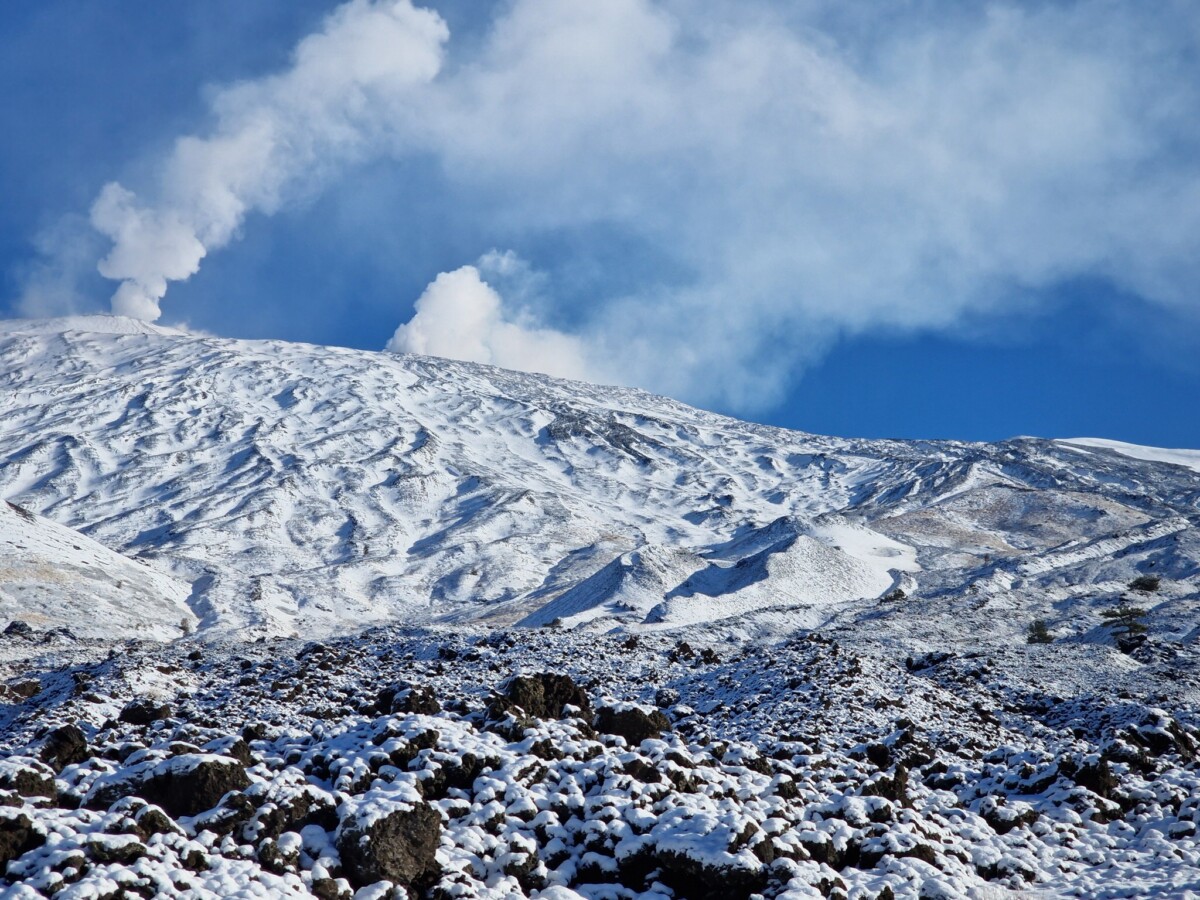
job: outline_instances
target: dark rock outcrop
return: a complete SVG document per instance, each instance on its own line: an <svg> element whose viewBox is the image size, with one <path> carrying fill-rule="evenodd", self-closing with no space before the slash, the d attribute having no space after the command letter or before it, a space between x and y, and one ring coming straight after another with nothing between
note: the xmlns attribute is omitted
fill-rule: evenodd
<svg viewBox="0 0 1200 900"><path fill-rule="evenodd" d="M622 709L613 707L602 707L598 711L594 724L595 729L601 733L620 736L632 745L639 745L643 740L659 738L664 731L671 730L670 722L661 711L655 710L647 713L635 707Z"/></svg>
<svg viewBox="0 0 1200 900"><path fill-rule="evenodd" d="M35 830L32 820L25 814L9 807L0 807L0 874L2 874L10 861L16 859L25 853L42 845L45 841L45 836Z"/></svg>
<svg viewBox="0 0 1200 900"><path fill-rule="evenodd" d="M337 844L347 878L359 888L385 879L407 887L419 887L431 882L438 871L435 856L441 833L441 816L431 807L421 802L407 810L398 810L366 826L352 825L339 830Z"/></svg>
<svg viewBox="0 0 1200 900"><path fill-rule="evenodd" d="M432 715L438 714L442 708L431 688L400 684L388 687L379 692L375 705L375 711L380 714L397 713Z"/></svg>
<svg viewBox="0 0 1200 900"><path fill-rule="evenodd" d="M99 782L87 796L86 803L90 808L106 809L113 802L124 797L135 795L161 807L172 817L197 815L216 806L227 793L244 789L251 784L242 764L233 759L199 754L185 754L164 761L153 767L121 779Z"/></svg>
<svg viewBox="0 0 1200 900"><path fill-rule="evenodd" d="M66 766L82 762L89 757L90 753L85 735L77 725L67 724L54 729L47 735L41 751L41 759L53 768L55 772L61 772Z"/></svg>
<svg viewBox="0 0 1200 900"><path fill-rule="evenodd" d="M119 715L119 721L134 725L148 725L155 721L167 718L170 714L170 706L146 698L140 698L131 701L124 706Z"/></svg>
<svg viewBox="0 0 1200 900"><path fill-rule="evenodd" d="M506 684L504 696L493 700L491 714L497 718L517 707L529 716L544 719L562 718L566 705L578 707L586 717L590 713L591 703L586 693L573 680L570 676L553 673L543 673L530 676L515 676Z"/></svg>
<svg viewBox="0 0 1200 900"><path fill-rule="evenodd" d="M26 622L19 620L12 620L3 632L3 636L11 638L17 638L32 639L35 634L34 629Z"/></svg>
<svg viewBox="0 0 1200 900"><path fill-rule="evenodd" d="M49 766L37 760L21 757L10 757L0 769L0 789L10 790L25 798L43 797L53 800L57 799L58 791L55 782L55 773Z"/></svg>

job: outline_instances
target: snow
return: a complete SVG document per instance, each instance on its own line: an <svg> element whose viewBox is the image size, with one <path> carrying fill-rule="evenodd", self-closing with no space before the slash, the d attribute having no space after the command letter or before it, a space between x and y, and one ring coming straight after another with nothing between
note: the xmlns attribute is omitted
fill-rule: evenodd
<svg viewBox="0 0 1200 900"><path fill-rule="evenodd" d="M0 616L29 622L36 634L0 638L0 800L6 827L25 815L44 842L13 859L6 876L9 896L312 897L317 883L344 896L388 896L388 883L352 884L338 840L425 803L442 821L433 891L448 898L691 898L698 883L730 897L871 897L1184 896L1200 881L1200 777L1200 498L1190 452L1024 438L996 444L851 440L742 424L653 395L423 357L206 337L100 317L0 325L0 499L0 563ZM595 706L662 711L671 729L642 743L602 733L584 706L544 720L493 711L512 674L569 674ZM155 835L133 828L141 799L99 799L248 753L247 788ZM38 773L50 730L70 722L83 731L88 754L56 774L57 799L16 795L7 786ZM1120 649L1102 612L1125 601L1146 609L1145 643ZM151 697L170 713L145 727L119 721L126 702ZM1053 644L1025 643L1032 620L1045 619ZM403 711L422 687L442 710Z"/></svg>
<svg viewBox="0 0 1200 900"><path fill-rule="evenodd" d="M190 586L118 554L82 535L6 501L0 501L0 620L20 620L39 631L67 628L76 638L113 639L133 637L163 640L179 637L183 621L192 626L197 621L185 604L190 594Z"/></svg>
<svg viewBox="0 0 1200 900"><path fill-rule="evenodd" d="M423 357L263 341L232 341L159 329L110 316L7 323L0 349L0 495L189 587L187 603L203 634L322 635L389 621L545 625L652 630L714 621L748 633L770 618L772 629L809 628L862 615L895 589L932 596L969 585L1029 601L1102 582L1107 592L1154 562L1187 579L1187 547L1174 556L1150 540L1112 555L1129 527L1161 528L1195 513L1175 500L1195 476L1054 442L1025 439L998 445L847 440L745 424L648 394ZM1095 554L1039 561L1067 541L1092 540ZM1081 634L1091 626L1073 597L1062 619Z"/></svg>
<svg viewBox="0 0 1200 900"><path fill-rule="evenodd" d="M67 332L75 332L120 335L145 334L165 336L172 335L184 335L188 332L179 329L156 325L139 319L122 316L99 314L95 315L82 315L54 318L29 318L0 320L0 333L21 334L57 334Z"/></svg>
<svg viewBox="0 0 1200 900"><path fill-rule="evenodd" d="M1169 449L1145 446L1107 439L1089 438L1060 439L1060 443L1076 446L1097 448L1112 451L1136 459L1160 462L1181 466L1200 472L1200 450L1182 449Z"/></svg>

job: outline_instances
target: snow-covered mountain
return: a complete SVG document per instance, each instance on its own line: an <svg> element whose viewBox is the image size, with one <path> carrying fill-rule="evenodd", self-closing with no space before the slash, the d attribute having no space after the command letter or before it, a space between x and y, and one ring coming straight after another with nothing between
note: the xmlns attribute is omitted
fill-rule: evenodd
<svg viewBox="0 0 1200 900"><path fill-rule="evenodd" d="M750 425L650 395L435 359L281 343L222 340L105 317L0 325L0 615L24 624L0 638L0 895L22 899L90 897L557 900L977 900L1002 897L1191 897L1200 883L1200 480L1195 454L1083 439L972 443L844 440ZM1139 607L1146 634L1123 633L1110 614L1119 603Z"/></svg>
<svg viewBox="0 0 1200 900"><path fill-rule="evenodd" d="M975 616L1006 633L1042 616L1063 636L1095 631L1098 609L1138 574L1157 573L1166 579L1155 613L1168 629L1191 629L1200 547L1194 526L1200 507L1200 474L1186 466L1135 457L1102 445L1023 439L994 444L833 439L739 422L635 390L600 387L447 360L275 342L213 339L111 317L5 322L0 337L0 495L188 585L188 603L207 629L248 635L338 633L376 622L458 622L651 629L717 622L734 629L814 627L835 621L893 619L886 596L929 605L920 629L931 634ZM1009 603L1023 615L997 626L995 611Z"/></svg>
<svg viewBox="0 0 1200 900"><path fill-rule="evenodd" d="M53 632L61 628L79 637L120 640L132 637L162 640L178 638L196 624L186 604L190 591L188 585L119 555L79 533L49 521L9 502L0 503L0 622L20 621L37 631ZM8 648L0 644L0 657Z"/></svg>

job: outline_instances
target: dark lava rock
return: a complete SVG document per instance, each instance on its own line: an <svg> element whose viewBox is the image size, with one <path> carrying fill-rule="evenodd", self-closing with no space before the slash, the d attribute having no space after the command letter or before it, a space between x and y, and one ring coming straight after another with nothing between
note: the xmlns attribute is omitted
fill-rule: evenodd
<svg viewBox="0 0 1200 900"><path fill-rule="evenodd" d="M686 661L692 660L695 656L695 652L691 646L685 641L680 640L677 644L675 648L668 653L668 659L673 662Z"/></svg>
<svg viewBox="0 0 1200 900"><path fill-rule="evenodd" d="M193 818L192 826L197 832L207 830L221 837L229 835L240 829L245 830L257 811L257 803L241 791L232 791L224 796L216 808L199 814Z"/></svg>
<svg viewBox="0 0 1200 900"><path fill-rule="evenodd" d="M41 692L41 683L36 679L27 679L7 686L9 691L21 699L29 699Z"/></svg>
<svg viewBox="0 0 1200 900"><path fill-rule="evenodd" d="M578 706L586 717L590 713L591 703L587 695L573 680L570 676L552 673L543 673L532 676L515 676L506 685L504 698L508 703L501 702L493 704L493 715L503 715L511 705L518 707L530 716L544 719L561 718L564 713L564 705Z"/></svg>
<svg viewBox="0 0 1200 900"><path fill-rule="evenodd" d="M227 793L244 789L251 784L242 764L232 759L215 758L197 754L188 754L166 760L134 777L99 782L88 795L86 802L90 808L106 809L115 800L135 795L161 807L172 817L195 815L215 807Z"/></svg>
<svg viewBox="0 0 1200 900"><path fill-rule="evenodd" d="M146 855L146 846L135 838L131 837L126 840L98 839L89 841L84 848L88 857L99 863L114 863L127 866Z"/></svg>
<svg viewBox="0 0 1200 900"><path fill-rule="evenodd" d="M55 783L55 772L42 762L30 758L10 757L7 761L10 765L4 770L0 770L0 788L14 791L22 797L45 797L53 800L57 799L58 793Z"/></svg>
<svg viewBox="0 0 1200 900"><path fill-rule="evenodd" d="M1022 825L1028 825L1037 821L1038 815L1035 809L1027 809L1018 814L1013 814L1005 805L997 804L988 807L982 811L983 817L996 833L1003 835Z"/></svg>
<svg viewBox="0 0 1200 900"><path fill-rule="evenodd" d="M904 765L897 765L893 774L879 776L863 787L862 794L870 796L878 796L892 801L901 805L909 805L909 799L907 794L908 780L908 771Z"/></svg>
<svg viewBox="0 0 1200 900"><path fill-rule="evenodd" d="M254 765L256 761L245 738L233 736L229 736L208 742L204 746L202 751L227 756L238 761L247 767ZM175 752L200 752L193 748L192 750L181 750Z"/></svg>
<svg viewBox="0 0 1200 900"><path fill-rule="evenodd" d="M172 816L193 815L213 807L230 791L241 790L251 785L244 768L237 760L222 761L202 759L188 769L189 757L176 757L164 773L158 774L146 784L141 794L145 799L162 807Z"/></svg>
<svg viewBox="0 0 1200 900"><path fill-rule="evenodd" d="M915 657L907 657L905 661L905 666L908 671L913 672L937 666L954 658L955 654L949 652L939 651L932 651Z"/></svg>
<svg viewBox="0 0 1200 900"><path fill-rule="evenodd" d="M32 639L35 633L33 628L25 622L20 620L13 620L4 630L3 635L10 638L15 637L28 639Z"/></svg>
<svg viewBox="0 0 1200 900"><path fill-rule="evenodd" d="M657 689L655 696L655 706L666 709L678 704L681 700L680 691L667 687Z"/></svg>
<svg viewBox="0 0 1200 900"><path fill-rule="evenodd" d="M0 807L0 873L3 873L8 863L29 851L41 846L45 841L45 836L34 830L33 823L28 816L9 807Z"/></svg>
<svg viewBox="0 0 1200 900"><path fill-rule="evenodd" d="M409 810L396 811L367 826L354 826L338 831L337 846L347 878L359 888L385 879L404 886L422 886L432 881L438 870L435 856L441 833L441 816L431 807L421 802Z"/></svg>
<svg viewBox="0 0 1200 900"><path fill-rule="evenodd" d="M119 721L134 725L147 725L155 721L167 718L170 714L170 706L146 698L134 699L126 704L119 714Z"/></svg>
<svg viewBox="0 0 1200 900"><path fill-rule="evenodd" d="M153 805L147 805L136 812L134 818L138 827L145 837L148 838L156 834L183 834L182 830L160 807Z"/></svg>
<svg viewBox="0 0 1200 900"><path fill-rule="evenodd" d="M338 888L338 884L334 879L326 877L312 880L311 891L318 900L341 900L342 895Z"/></svg>
<svg viewBox="0 0 1200 900"><path fill-rule="evenodd" d="M653 877L674 890L677 896L695 900L747 900L767 888L767 866L748 867L708 865L679 852L658 850L645 855L622 867L623 881L627 874L626 868L648 868L657 870ZM641 875L641 871L627 873Z"/></svg>
<svg viewBox="0 0 1200 900"><path fill-rule="evenodd" d="M255 830L259 838L275 838L287 831L299 832L308 825L316 824L329 831L337 825L336 805L332 799L319 793L317 789L311 788L277 803L270 803L258 811L254 820L246 828Z"/></svg>
<svg viewBox="0 0 1200 900"><path fill-rule="evenodd" d="M1073 772L1067 772L1077 784L1105 799L1111 799L1116 789L1119 785L1119 781L1112 772L1107 757L1101 756L1095 762L1087 761Z"/></svg>
<svg viewBox="0 0 1200 900"><path fill-rule="evenodd" d="M391 686L380 691L375 704L375 711L381 714L396 713L435 715L441 712L442 707L431 688L402 684Z"/></svg>
<svg viewBox="0 0 1200 900"><path fill-rule="evenodd" d="M597 732L624 737L633 746L639 745L643 740L659 738L664 731L671 730L670 722L662 712L658 710L647 713L637 708L619 709L612 707L599 708L594 724Z"/></svg>
<svg viewBox="0 0 1200 900"><path fill-rule="evenodd" d="M61 772L66 766L82 762L90 757L90 753L85 735L79 727L70 723L54 729L47 735L41 751L41 758L53 768L55 772Z"/></svg>
<svg viewBox="0 0 1200 900"><path fill-rule="evenodd" d="M866 747L866 755L867 759L880 769L885 769L891 764L891 752L887 745L880 743L872 743Z"/></svg>

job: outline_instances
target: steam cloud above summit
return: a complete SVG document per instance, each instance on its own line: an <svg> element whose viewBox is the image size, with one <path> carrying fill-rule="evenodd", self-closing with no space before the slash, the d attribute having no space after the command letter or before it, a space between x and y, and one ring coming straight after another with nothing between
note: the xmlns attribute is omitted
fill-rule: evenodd
<svg viewBox="0 0 1200 900"><path fill-rule="evenodd" d="M114 242L112 249L98 264L101 275L121 282L112 300L113 313L155 321L169 283L194 276L207 253L227 245L250 212L274 213L284 201L327 179L336 169L369 152L378 139L375 132L380 114L419 84L430 82L441 66L441 46L449 34L440 18L407 2L375 3L351 0L329 17L321 31L304 39L295 50L293 66L284 73L222 89L212 102L217 124L210 136L179 138L165 164L154 198L148 206L117 182L106 185L91 209L91 225Z"/></svg>
<svg viewBox="0 0 1200 900"><path fill-rule="evenodd" d="M528 314L518 315L516 322L511 320L500 295L482 279L479 267L468 265L452 272L440 273L416 301L415 314L408 323L399 327L387 345L386 350L440 356L569 378L597 381L609 380L586 362L587 350L577 338L538 325Z"/></svg>
<svg viewBox="0 0 1200 900"><path fill-rule="evenodd" d="M597 378L596 359L624 380L697 401L749 409L775 403L795 372L842 335L877 329L952 329L975 313L1018 308L1071 278L1103 278L1122 291L1194 320L1200 279L1200 63L1193 52L1200 8L1185 2L1142 4L1107 2L961 4L933 9L920 4L713 2L697 7L668 0L518 0L497 6L484 31L459 45L437 13L401 0L351 0L299 45L288 70L217 91L210 131L178 140L149 187L105 186L91 210L91 226L113 242L99 270L118 282L113 310L153 320L169 284L196 274L205 256L231 242L252 212L268 214L354 174L358 162L431 158L456 196L432 228L471 225L504 245L566 232L618 234L643 256L635 286L612 270L595 274L570 310L516 304L511 310L472 265L437 275L389 346ZM541 259L522 249L536 266L563 269L570 261Z"/></svg>

